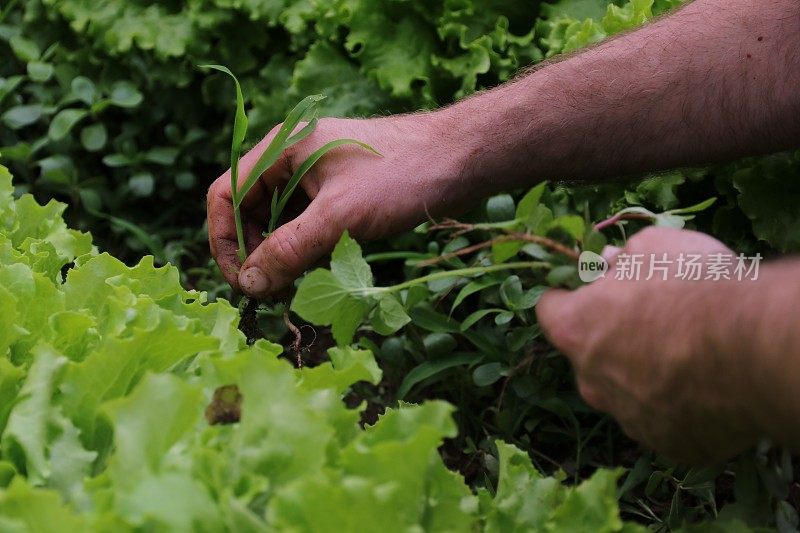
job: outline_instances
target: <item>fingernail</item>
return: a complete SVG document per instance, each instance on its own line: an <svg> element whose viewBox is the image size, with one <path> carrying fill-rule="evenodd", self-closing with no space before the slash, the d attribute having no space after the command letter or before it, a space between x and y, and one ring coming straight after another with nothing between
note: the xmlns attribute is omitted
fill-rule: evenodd
<svg viewBox="0 0 800 533"><path fill-rule="evenodd" d="M250 295L261 295L267 292L269 288L269 281L263 271L256 267L251 267L239 273L239 283L243 292Z"/></svg>

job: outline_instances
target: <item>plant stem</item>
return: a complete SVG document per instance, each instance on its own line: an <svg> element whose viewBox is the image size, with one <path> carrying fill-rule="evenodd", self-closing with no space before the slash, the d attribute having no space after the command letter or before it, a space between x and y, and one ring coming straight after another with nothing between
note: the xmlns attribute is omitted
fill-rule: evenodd
<svg viewBox="0 0 800 533"><path fill-rule="evenodd" d="M240 261L243 265L246 259L246 247L244 237L240 206L237 206L239 194L238 187L238 168L232 166L231 171L231 192L238 246L237 253Z"/></svg>
<svg viewBox="0 0 800 533"><path fill-rule="evenodd" d="M558 242L548 238L535 235L520 233L513 233L469 246L447 254L421 261L414 266L420 267L429 266L463 255L469 254L482 249L490 247L497 243L512 242L517 241L528 242L537 244L577 261L580 255L574 250Z"/></svg>
<svg viewBox="0 0 800 533"><path fill-rule="evenodd" d="M245 243L240 210L239 208L234 208L234 213L235 221L238 243L238 248L237 252L241 263L243 264L247 258L246 251L246 247Z"/></svg>
<svg viewBox="0 0 800 533"><path fill-rule="evenodd" d="M441 271L422 276L396 285L385 287L374 287L361 289L357 292L363 296L380 293L393 293L414 286L441 279L482 274L503 270L524 269L548 268L552 265L547 262L537 261L532 262L515 262L493 265L477 267L471 267L453 270Z"/></svg>
<svg viewBox="0 0 800 533"><path fill-rule="evenodd" d="M653 220L653 216L637 213L623 213L614 215L611 217L595 224L594 231L600 231L614 225L623 220Z"/></svg>
<svg viewBox="0 0 800 533"><path fill-rule="evenodd" d="M369 263L397 260L425 260L429 258L429 254L407 251L392 251L388 252L385 252L370 254L363 257Z"/></svg>

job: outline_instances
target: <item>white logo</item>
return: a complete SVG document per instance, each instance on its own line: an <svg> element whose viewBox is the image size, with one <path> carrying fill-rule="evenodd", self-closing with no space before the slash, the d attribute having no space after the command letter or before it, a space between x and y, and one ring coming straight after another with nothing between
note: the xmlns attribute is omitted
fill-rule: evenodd
<svg viewBox="0 0 800 533"><path fill-rule="evenodd" d="M581 281L588 283L604 277L609 267L608 263L602 256L590 251L583 251L580 255L578 261L578 274Z"/></svg>

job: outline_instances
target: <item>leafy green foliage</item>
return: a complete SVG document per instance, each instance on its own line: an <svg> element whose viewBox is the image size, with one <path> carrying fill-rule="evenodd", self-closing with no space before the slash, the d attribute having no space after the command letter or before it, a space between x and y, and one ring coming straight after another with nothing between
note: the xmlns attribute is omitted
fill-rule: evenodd
<svg viewBox="0 0 800 533"><path fill-rule="evenodd" d="M441 0L430 2L401 0L312 2L297 0L263 3L228 0L159 4L113 0L32 0L9 3L0 26L0 147L0 157L19 177L18 188L43 200L54 197L85 209L72 211L72 224L83 229L91 229L107 249L128 261L150 252L158 261L184 265L184 281L219 292L220 287L207 270L205 235L188 223L201 208L208 182L219 173L219 163L230 155L231 100L225 83L194 68L194 64L223 63L238 73L250 104L249 131L258 136L272 127L305 95L323 93L330 97L318 105L321 114L360 116L435 107L508 79L522 67L625 30L680 4L680 0L560 0L556 2ZM730 237L750 247L753 223L736 201L718 206L729 227L737 227ZM769 245L783 247L779 234L758 230ZM696 200L718 195L713 186ZM792 164L782 172L795 176L798 165ZM732 170L725 170L723 188L729 184ZM246 147L256 139L243 139Z"/></svg>
<svg viewBox="0 0 800 533"><path fill-rule="evenodd" d="M7 439L13 462L0 458L0 530L86 530L85 518L73 516L96 500L106 502L116 497L108 485L105 456L92 458L77 423L100 442L112 442L109 416L93 366L124 349L107 372L155 344L158 350L128 372L141 383L144 367L169 364L172 356L158 343L159 331L174 333L185 327L186 318L168 319L153 306L135 303L123 287L134 286L136 302L148 295L175 312L178 277L187 286L208 290L209 299L229 291L209 260L204 228L199 228L207 185L230 155L234 106L230 86L221 76L209 76L194 67L205 63L224 63L239 74L253 138L242 141L246 147L283 118L306 95L324 93L319 115L363 116L436 107L512 77L521 68L632 27L681 3L679 0L336 0L142 2L120 0L27 0L6 2L0 10L0 159L14 170L16 195L31 191L43 204L55 196L73 206L66 214L72 228L90 229L103 249L131 265L152 252L156 265L168 261L183 268L157 271L148 261L133 275L123 263L106 258L77 267L68 296L58 289L61 262L92 252L86 234L65 231L55 203L43 211L28 196L13 204L2 190L0 213L12 206L25 217L0 217L0 428L5 428L41 336L69 360L52 373L59 392L67 369L71 383L99 391L83 398L73 390L63 401L92 413L100 405L101 415L78 415L68 430L57 414L30 418L32 430L47 419L48 437L65 435L52 454L44 447L51 478L33 489L17 472L27 461L15 436ZM499 472L498 449L493 443L499 436L531 455L538 472L564 471L571 481L589 478L599 464L626 468L619 482L623 516L663 529L718 516L751 524L797 527L791 458L766 445L719 470L691 470L638 450L610 421L581 404L566 363L542 340L530 309L513 309L516 282L500 289L509 275L517 275L523 295L550 283L574 284L574 269L567 262L555 266L547 279L527 268L448 276L454 269L500 267L505 262L555 262L561 257L532 242L496 242L487 253L467 262L457 256L423 271L415 263L502 234L497 226L505 223L533 235L549 235L573 245L579 226L634 206L656 214L719 197L686 225L715 234L740 252L797 251L794 185L800 173L797 153L750 160L708 169L680 170L635 184L541 189L492 201L492 208L471 214L468 222L484 225L474 233L454 240L450 232L408 234L366 249L373 285L391 287L430 274L449 274L393 291L383 325L377 309L384 299L361 298L370 308L354 328L359 348L370 348L385 375L377 389L354 379L374 381L376 367L366 352L344 346L328 353L332 362L305 370L300 387L348 391L348 405L368 401L368 411L393 405L395 398L450 400L460 434L440 449L448 467L458 468L472 487L486 487L491 495ZM213 432L187 453L180 440L167 456L179 463L191 454L194 478L221 489L211 495L237 530L258 530L264 517L264 476L237 485L218 467L229 455ZM321 472L282 500L294 506L281 520L310 521L302 499L313 494L315 508L346 521L342 513L366 492ZM230 339L221 349L223 359L238 352L238 337L227 335L236 313L223 306L201 316L212 337ZM156 326L145 344L103 342L102 354L89 359L99 339ZM206 369L222 372L224 365L198 366L181 363L171 369L182 382L197 384ZM607 239L616 238L620 231L585 232L581 246L599 252ZM281 312L262 311L271 339L283 335ZM428 486L462 490L444 481L453 474L438 467ZM124 529L114 509L100 517L106 529ZM140 317L128 327L121 326L130 308ZM40 455L30 446L32 465L41 469ZM208 502L188 488L186 501ZM221 385L240 375L227 367ZM642 222L631 219L622 228L634 232ZM54 116L68 110L50 136ZM104 395L127 387L121 379ZM61 505L61 493L80 504ZM144 506L128 510L139 521ZM16 434L27 417L15 416ZM207 402L212 387L200 384ZM509 198L517 202L509 221ZM182 387L174 387L176 398L184 398Z"/></svg>
<svg viewBox="0 0 800 533"><path fill-rule="evenodd" d="M578 526L587 530L622 531L615 493L615 474L600 472L576 489L541 475L521 450L498 442L500 469L497 491L473 494L461 476L446 469L436 449L458 433L451 405L439 400L388 409L373 425L359 426L360 408L347 408L341 397L358 381L377 383L383 376L370 351L349 348L330 349L330 362L301 372L278 358L282 347L262 340L249 348L236 326L236 310L223 300L207 304L203 293L181 289L175 267L156 268L148 257L132 268L91 247L89 235L67 229L59 215L62 205L39 206L27 195L13 202L10 175L0 166L0 281L4 318L0 332L0 473L0 528L10 531L106 531L110 530L221 531L360 531L367 530L496 531L499 524L520 530ZM369 270L353 240L343 240L334 269L338 281L349 286L372 284ZM216 390L235 384L239 391L241 419L225 425L209 425L201 415ZM541 485L558 496L537 501ZM75 264L62 283L60 270L71 262Z"/></svg>
<svg viewBox="0 0 800 533"><path fill-rule="evenodd" d="M716 203L713 198L682 208L657 211L666 195L651 196L647 187L627 196L631 202L646 203L654 210L632 204L594 227L573 214L584 201L565 190L541 184L515 200L506 194L489 199L463 222L433 226L435 232L428 231L426 250L409 251L391 256L404 261L403 282L376 287L373 270L354 241L345 233L334 252L329 269L315 269L300 282L291 310L315 325L331 325L338 344L354 342L377 352L385 372L380 396L365 396L379 405L388 398L419 400L434 395L460 405L462 433L451 451L461 464L484 463L473 483L505 499L487 521L487 529L502 531L547 529L584 530L586 520L599 530L620 528L619 516L594 503L601 500L613 501L617 496L616 481L623 471L590 474L596 464L623 464L629 468L620 492L626 513L673 528L702 517L716 517L720 506L726 519L743 521L724 524L729 528L784 520L786 489L793 477L768 448L742 457L731 468L741 482L749 481L747 498L733 502L715 493L715 483L729 483L721 466L700 470L689 470L649 454L628 464L624 457L639 454L608 419L590 411L577 397L564 359L543 341L533 311L547 285L575 284L575 258L582 248L599 252L620 227L623 236L646 224L691 225ZM557 465L583 484L567 497L561 484L504 456L511 450L494 444L491 436L497 435L526 449L535 450L535 459L545 459L542 471ZM528 488L496 486L487 475L513 466L526 476ZM387 295L397 310L398 323L386 328L382 316ZM544 500L554 505L545 513L533 503ZM499 457L499 466L483 456ZM524 255L537 261L518 262ZM508 457L525 456L517 450ZM782 480L773 486L769 478ZM763 465L756 475L755 463Z"/></svg>
<svg viewBox="0 0 800 533"><path fill-rule="evenodd" d="M383 331L390 335L410 320L397 300L391 295L380 297L370 292L373 285L373 279L370 267L362 257L360 247L346 232L333 252L329 270L319 269L309 274L304 280L292 305L292 310L316 324L332 326L333 338L340 344L349 344L357 327L372 308L376 308ZM380 304L385 298L389 304Z"/></svg>

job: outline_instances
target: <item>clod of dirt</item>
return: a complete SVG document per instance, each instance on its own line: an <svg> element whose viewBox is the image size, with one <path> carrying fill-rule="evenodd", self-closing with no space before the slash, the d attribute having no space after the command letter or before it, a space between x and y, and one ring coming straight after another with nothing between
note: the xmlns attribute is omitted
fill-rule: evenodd
<svg viewBox="0 0 800 533"><path fill-rule="evenodd" d="M259 303L256 299L247 299L247 302L240 314L239 330L243 332L247 339L247 344L250 345L254 344L258 340L264 338L264 334L258 325L257 314Z"/></svg>
<svg viewBox="0 0 800 533"><path fill-rule="evenodd" d="M241 411L242 395L236 385L227 385L217 388L214 392L211 403L207 407L205 413L206 419L210 425L230 424L239 422L241 415Z"/></svg>

